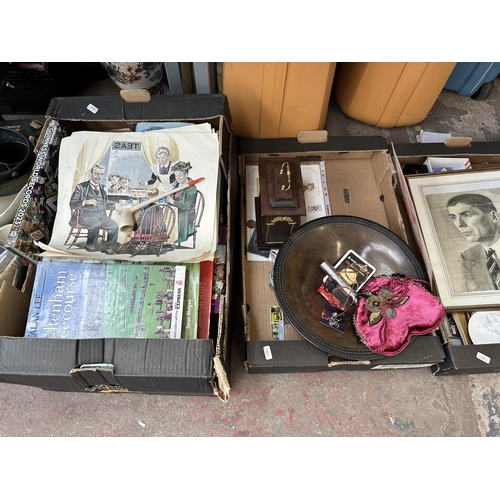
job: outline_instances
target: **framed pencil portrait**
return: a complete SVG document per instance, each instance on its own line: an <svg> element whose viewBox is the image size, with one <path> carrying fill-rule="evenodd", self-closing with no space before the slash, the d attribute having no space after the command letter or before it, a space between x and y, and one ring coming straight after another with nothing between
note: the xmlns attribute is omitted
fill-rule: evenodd
<svg viewBox="0 0 500 500"><path fill-rule="evenodd" d="M406 179L410 191L434 278L437 293L447 310L464 310L494 309L500 306L500 171L469 171L438 174L418 175ZM495 257L494 250L498 250L498 265Z"/></svg>

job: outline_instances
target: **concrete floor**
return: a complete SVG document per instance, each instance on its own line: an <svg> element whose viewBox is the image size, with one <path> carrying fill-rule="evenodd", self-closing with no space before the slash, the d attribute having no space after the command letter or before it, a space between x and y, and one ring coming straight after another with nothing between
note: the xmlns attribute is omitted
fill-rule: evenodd
<svg viewBox="0 0 500 500"><path fill-rule="evenodd" d="M35 388L0 383L0 436L92 436L99 437L122 436L218 436L222 437L291 436L329 437L338 436L378 437L401 436L437 437L460 436L500 436L500 374L468 375L434 377L428 368L361 371L250 375L244 369L244 343L241 331L233 331L231 395L227 404L214 397L125 394L90 394L51 392ZM326 128L331 136L354 135L381 135L391 142L415 142L420 129L436 132L450 132L456 136L470 136L476 141L500 141L500 81L496 80L492 96L482 103L447 91L442 92L426 120L419 125L394 129L377 129L346 117L332 100ZM102 81L89 89L88 93L104 93ZM105 92L116 92L114 86Z"/></svg>

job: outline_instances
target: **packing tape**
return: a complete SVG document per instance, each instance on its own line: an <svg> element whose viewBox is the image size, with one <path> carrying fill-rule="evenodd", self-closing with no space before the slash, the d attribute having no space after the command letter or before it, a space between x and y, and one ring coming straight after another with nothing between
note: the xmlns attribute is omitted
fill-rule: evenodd
<svg viewBox="0 0 500 500"><path fill-rule="evenodd" d="M326 130L317 130L315 131L302 131L298 132L297 137L298 142L303 144L308 143L322 143L327 142L328 134Z"/></svg>
<svg viewBox="0 0 500 500"><path fill-rule="evenodd" d="M466 137L448 137L444 142L444 144L448 147L452 148L465 147L470 147L471 145L472 138Z"/></svg>

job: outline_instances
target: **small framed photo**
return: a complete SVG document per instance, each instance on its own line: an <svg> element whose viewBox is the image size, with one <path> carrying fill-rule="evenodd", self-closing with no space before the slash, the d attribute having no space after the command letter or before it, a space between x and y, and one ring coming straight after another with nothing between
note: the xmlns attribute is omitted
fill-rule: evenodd
<svg viewBox="0 0 500 500"><path fill-rule="evenodd" d="M500 171L472 171L413 176L406 179L412 198L432 270L438 295L447 310L476 310L480 308L494 308L500 306Z"/></svg>

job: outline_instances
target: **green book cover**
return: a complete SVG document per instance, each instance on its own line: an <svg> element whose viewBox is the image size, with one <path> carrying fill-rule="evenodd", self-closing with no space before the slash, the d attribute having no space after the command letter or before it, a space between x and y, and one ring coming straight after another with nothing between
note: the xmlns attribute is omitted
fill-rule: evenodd
<svg viewBox="0 0 500 500"><path fill-rule="evenodd" d="M184 296L183 319L183 325L181 338L192 339L197 339L198 319L199 295L200 287L200 263L186 263L186 283Z"/></svg>
<svg viewBox="0 0 500 500"><path fill-rule="evenodd" d="M184 303L186 265L168 263L148 264L101 262L40 261L37 266L25 335L29 337L60 338L181 338Z"/></svg>

